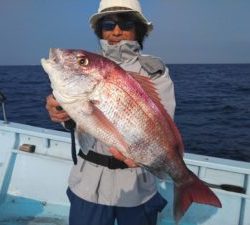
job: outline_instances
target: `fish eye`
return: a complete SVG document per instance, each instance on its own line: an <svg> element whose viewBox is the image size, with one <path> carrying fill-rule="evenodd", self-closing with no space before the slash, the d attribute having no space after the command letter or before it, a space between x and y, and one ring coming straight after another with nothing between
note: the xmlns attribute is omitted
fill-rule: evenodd
<svg viewBox="0 0 250 225"><path fill-rule="evenodd" d="M83 66L87 66L89 63L89 62L88 58L84 57L82 57L78 59L78 61L79 65Z"/></svg>

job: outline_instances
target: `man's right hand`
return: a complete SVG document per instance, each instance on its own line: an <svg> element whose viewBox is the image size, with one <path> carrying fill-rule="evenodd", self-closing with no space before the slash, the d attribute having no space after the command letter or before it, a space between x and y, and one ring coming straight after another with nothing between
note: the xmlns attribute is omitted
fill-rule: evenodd
<svg viewBox="0 0 250 225"><path fill-rule="evenodd" d="M69 115L63 110L59 104L55 99L53 96L54 95L49 95L46 99L46 108L48 111L50 117L52 121L57 122L64 122L70 119Z"/></svg>

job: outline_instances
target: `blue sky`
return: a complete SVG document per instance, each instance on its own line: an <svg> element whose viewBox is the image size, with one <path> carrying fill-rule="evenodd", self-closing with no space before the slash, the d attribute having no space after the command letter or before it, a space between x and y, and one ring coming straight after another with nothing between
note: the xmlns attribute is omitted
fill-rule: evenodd
<svg viewBox="0 0 250 225"><path fill-rule="evenodd" d="M218 0L214 1L204 0L141 0L142 6L145 16L153 22L155 29L146 40L144 46L144 53L150 54L161 57L167 63L250 63L250 0ZM49 47L75 48L80 48L92 51L98 51L98 41L89 26L88 19L97 9L100 0L0 0L0 65L36 65L40 64L40 58L48 56Z"/></svg>

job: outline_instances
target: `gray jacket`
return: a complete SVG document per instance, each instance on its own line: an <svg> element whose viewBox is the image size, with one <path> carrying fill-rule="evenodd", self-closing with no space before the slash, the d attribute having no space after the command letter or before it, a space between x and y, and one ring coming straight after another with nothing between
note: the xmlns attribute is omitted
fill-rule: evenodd
<svg viewBox="0 0 250 225"><path fill-rule="evenodd" d="M127 207L137 206L144 203L152 197L157 191L155 177L150 173L144 169L139 167L138 168L118 169L112 170L107 168L84 160L78 157L78 163L72 168L69 179L69 187L79 197L91 202L107 205L111 205ZM151 77L156 86L164 106L172 118L174 115L175 105L174 88L167 69L160 59L150 56L140 54L139 45L136 41L122 41L115 45L109 45L106 40L101 40L100 42L103 55L108 58L114 61L127 71L137 72L142 75ZM87 134L77 137L82 150L86 154L90 149L102 154L111 155L107 150L108 147L91 136Z"/></svg>

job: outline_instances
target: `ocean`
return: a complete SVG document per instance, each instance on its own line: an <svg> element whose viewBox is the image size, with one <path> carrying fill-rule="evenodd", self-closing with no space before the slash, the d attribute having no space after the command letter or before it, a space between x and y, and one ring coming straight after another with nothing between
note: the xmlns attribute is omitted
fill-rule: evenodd
<svg viewBox="0 0 250 225"><path fill-rule="evenodd" d="M177 104L175 117L175 121L181 132L184 142L186 152L250 162L250 64L174 64L168 66L170 70L170 74L175 86L176 100ZM52 129L63 130L61 126L51 121L45 108L46 96L50 94L51 90L48 78L41 66L0 66L0 90L7 98L5 105L8 121L26 124ZM0 110L0 119L3 119L2 110Z"/></svg>

